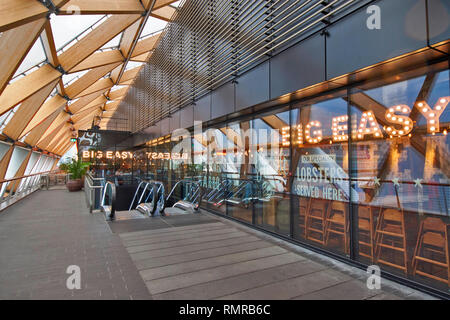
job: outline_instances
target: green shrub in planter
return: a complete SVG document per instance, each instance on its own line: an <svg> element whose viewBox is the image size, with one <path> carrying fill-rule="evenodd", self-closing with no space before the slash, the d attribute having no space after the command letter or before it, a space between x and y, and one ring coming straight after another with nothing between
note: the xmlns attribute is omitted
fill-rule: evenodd
<svg viewBox="0 0 450 320"><path fill-rule="evenodd" d="M83 182L82 179L86 173L90 164L90 163L82 161L80 157L77 161L74 157L71 161L67 163L67 168L66 170L69 175L69 180L67 184L67 188L71 191L77 191L81 190L83 186Z"/></svg>

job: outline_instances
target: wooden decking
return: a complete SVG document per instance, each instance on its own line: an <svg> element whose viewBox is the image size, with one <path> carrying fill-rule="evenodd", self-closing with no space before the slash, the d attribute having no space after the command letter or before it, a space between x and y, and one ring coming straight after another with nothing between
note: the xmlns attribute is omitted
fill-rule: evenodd
<svg viewBox="0 0 450 320"><path fill-rule="evenodd" d="M247 299L422 299L430 297L412 290L383 280L382 290L369 290L365 285L367 273L284 242L241 225L206 213L188 214L176 216L124 220L107 223L101 213L89 214L82 192L70 193L66 190L51 190L37 192L0 213L0 299ZM71 264L81 268L81 290L69 290L65 283L70 275L66 271Z"/></svg>

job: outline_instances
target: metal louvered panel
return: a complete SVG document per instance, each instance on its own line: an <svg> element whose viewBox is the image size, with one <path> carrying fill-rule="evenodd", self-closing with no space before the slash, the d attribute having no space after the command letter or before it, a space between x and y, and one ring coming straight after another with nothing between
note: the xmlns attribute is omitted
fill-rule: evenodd
<svg viewBox="0 0 450 320"><path fill-rule="evenodd" d="M129 115L129 127L133 133L152 125L183 107L194 102L205 94L225 83L233 80L247 70L260 63L295 42L322 28L340 16L346 10L360 1L354 0L212 0L205 1L185 0L173 19L164 30L159 44L153 53L147 65L143 68L134 85L119 108L130 106Z"/></svg>

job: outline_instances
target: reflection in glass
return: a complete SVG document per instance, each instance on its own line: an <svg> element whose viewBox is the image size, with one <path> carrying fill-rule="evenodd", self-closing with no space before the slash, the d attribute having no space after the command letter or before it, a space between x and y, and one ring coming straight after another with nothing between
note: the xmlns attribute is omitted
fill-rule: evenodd
<svg viewBox="0 0 450 320"><path fill-rule="evenodd" d="M444 284L448 286L450 273L448 244L449 206L449 139L447 135L450 117L447 107L449 100L449 74L448 70L372 89L354 89L350 97L352 126L354 131L364 136L356 136L352 144L352 171L354 190L353 204L354 212L358 218L358 228L359 259L364 262L378 264L385 269L435 286ZM363 114L371 111L374 127L380 128L381 136L376 136L360 125Z"/></svg>
<svg viewBox="0 0 450 320"><path fill-rule="evenodd" d="M350 197L348 179L348 145L347 102L342 97L330 100L309 104L301 104L292 110L293 125L291 134L293 143L293 175L292 192L299 211L294 215L296 222L294 229L294 237L309 242L320 245L336 252L348 254L350 242L349 235L349 217L348 202Z"/></svg>
<svg viewBox="0 0 450 320"><path fill-rule="evenodd" d="M291 232L290 227L290 201L288 179L290 168L290 147L286 143L286 134L283 138L283 129L289 126L290 120L289 111L282 111L275 114L267 114L257 118L252 121L256 137L254 140L252 149L256 151L252 167L252 176L255 198L255 223L264 228L277 233L290 236Z"/></svg>

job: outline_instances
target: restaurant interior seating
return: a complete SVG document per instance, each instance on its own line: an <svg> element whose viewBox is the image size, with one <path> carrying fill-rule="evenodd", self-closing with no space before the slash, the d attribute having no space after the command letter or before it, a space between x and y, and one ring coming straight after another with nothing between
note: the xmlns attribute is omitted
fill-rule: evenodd
<svg viewBox="0 0 450 320"><path fill-rule="evenodd" d="M328 201L320 199L315 199L310 202L309 210L307 211L306 224L306 239L317 242L325 246L326 224L326 218Z"/></svg>
<svg viewBox="0 0 450 320"><path fill-rule="evenodd" d="M325 231L325 244L329 245L331 233L342 238L344 246L344 252L347 253L349 252L349 245L348 230L349 226L348 219L348 203L339 201L331 201L328 207L328 212L326 220Z"/></svg>
<svg viewBox="0 0 450 320"><path fill-rule="evenodd" d="M433 217L427 217L421 222L416 245L412 262L412 274L424 276L439 281L450 284L450 269L448 243L448 226L441 219Z"/></svg>
<svg viewBox="0 0 450 320"><path fill-rule="evenodd" d="M373 242L374 236L374 210L376 209L370 206L362 206L358 206L358 224L359 236L358 240L359 244L359 255L368 258L372 263L374 256L374 246Z"/></svg>
<svg viewBox="0 0 450 320"><path fill-rule="evenodd" d="M404 214L402 209L388 209L384 208L381 211L379 216L375 233L375 262L384 264L401 270L406 274L408 274L408 267L405 224Z"/></svg>
<svg viewBox="0 0 450 320"><path fill-rule="evenodd" d="M306 237L306 223L308 212L310 206L311 200L311 198L299 197L299 215L298 226L301 232L301 234L305 239Z"/></svg>

